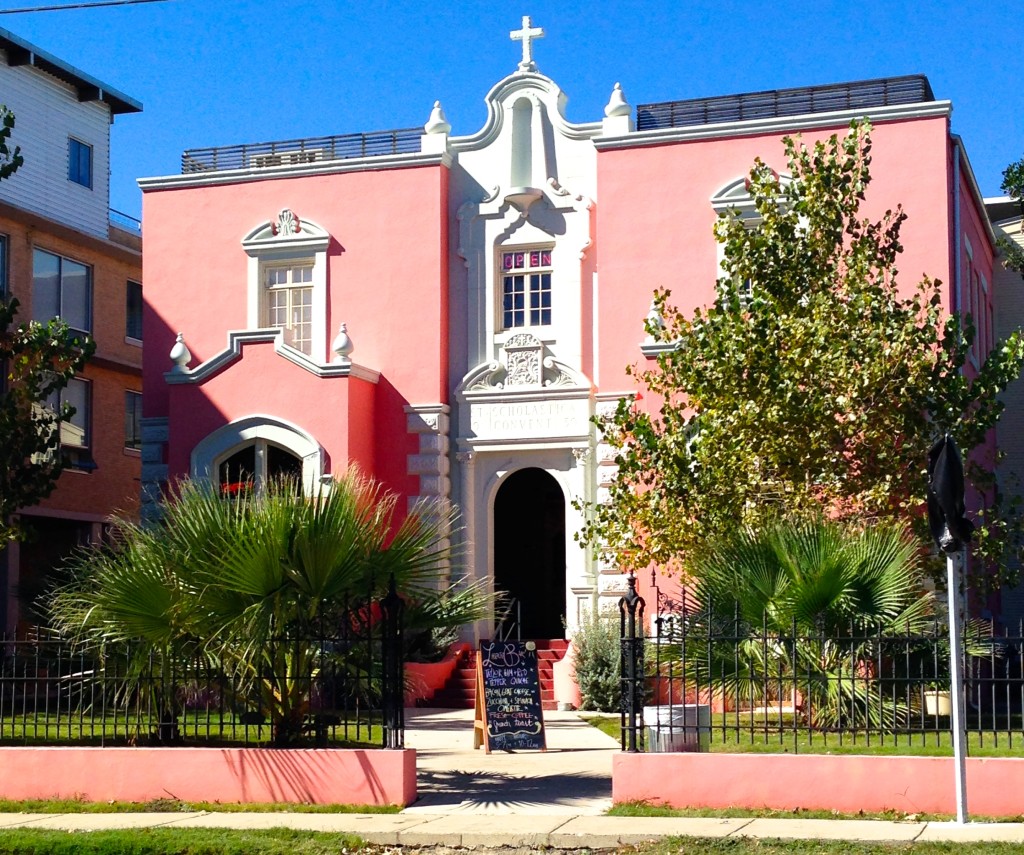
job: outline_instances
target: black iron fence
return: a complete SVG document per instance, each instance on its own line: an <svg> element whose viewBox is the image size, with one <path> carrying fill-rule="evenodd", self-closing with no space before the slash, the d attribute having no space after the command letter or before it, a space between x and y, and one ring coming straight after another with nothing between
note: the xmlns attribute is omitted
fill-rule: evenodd
<svg viewBox="0 0 1024 855"><path fill-rule="evenodd" d="M163 650L152 645L125 644L89 647L52 637L0 641L0 744L35 745L151 745L319 747L372 746L397 749L404 747L402 601L393 591L387 597L344 610L331 633L273 638L262 644L204 650L200 642Z"/></svg>
<svg viewBox="0 0 1024 855"><path fill-rule="evenodd" d="M951 751L951 708L948 630L937 623L926 632L898 633L856 628L837 632L806 631L794 625L781 632L765 623L753 626L736 617L723 619L686 603L672 603L659 595L656 609L650 609L630 582L630 592L621 600L622 750L811 751ZM1008 635L974 621L965 632L964 706L971 750L1024 755L1024 633Z"/></svg>

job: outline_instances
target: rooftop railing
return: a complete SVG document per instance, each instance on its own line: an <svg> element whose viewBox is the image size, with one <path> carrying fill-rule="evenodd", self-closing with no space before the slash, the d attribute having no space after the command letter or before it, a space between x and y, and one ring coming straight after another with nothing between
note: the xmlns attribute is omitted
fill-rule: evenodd
<svg viewBox="0 0 1024 855"><path fill-rule="evenodd" d="M923 74L830 85L783 89L708 98L643 104L637 107L637 130L645 130L694 126L846 110L861 109L935 101L928 79Z"/></svg>
<svg viewBox="0 0 1024 855"><path fill-rule="evenodd" d="M142 225L141 220L130 215L112 208L108 208L108 220L111 225L130 232L141 234Z"/></svg>
<svg viewBox="0 0 1024 855"><path fill-rule="evenodd" d="M182 154L181 173L186 174L239 169L259 169L349 159L420 152L421 127L358 134L340 135L187 150Z"/></svg>

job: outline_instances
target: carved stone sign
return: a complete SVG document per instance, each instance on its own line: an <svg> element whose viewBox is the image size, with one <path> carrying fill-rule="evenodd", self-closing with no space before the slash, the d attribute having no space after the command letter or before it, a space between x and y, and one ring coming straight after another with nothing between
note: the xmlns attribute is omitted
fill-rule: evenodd
<svg viewBox="0 0 1024 855"><path fill-rule="evenodd" d="M472 402L471 407L471 432L478 439L537 439L572 436L586 436L589 430L589 404L587 400L551 400L536 399L501 402Z"/></svg>

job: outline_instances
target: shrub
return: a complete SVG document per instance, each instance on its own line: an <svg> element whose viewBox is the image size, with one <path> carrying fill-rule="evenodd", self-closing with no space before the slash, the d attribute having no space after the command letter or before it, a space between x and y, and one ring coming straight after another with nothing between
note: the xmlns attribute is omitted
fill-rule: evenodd
<svg viewBox="0 0 1024 855"><path fill-rule="evenodd" d="M619 622L617 613L592 611L584 619L573 638L576 650L575 669L577 682L581 693L583 709L604 712L618 712L620 708L621 685L620 680L620 657Z"/></svg>

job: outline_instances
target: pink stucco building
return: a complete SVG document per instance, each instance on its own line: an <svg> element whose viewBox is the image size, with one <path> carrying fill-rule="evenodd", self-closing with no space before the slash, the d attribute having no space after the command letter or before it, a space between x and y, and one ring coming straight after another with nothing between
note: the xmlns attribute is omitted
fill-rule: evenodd
<svg viewBox="0 0 1024 855"><path fill-rule="evenodd" d="M577 502L599 501L614 465L589 419L634 390L624 367L653 358L655 347L645 343L644 323L654 289L667 286L687 309L712 301L720 260L711 229L718 209L743 204L745 177L756 155L784 173L781 136L801 132L807 140L845 130L853 118L868 115L874 123L873 182L864 213L874 217L900 202L909 213L900 268L908 287L925 273L946 283L947 307L990 311L993 238L963 145L950 130L951 104L935 98L926 79L918 76L632 107L611 76L605 114L580 125L565 119L563 90L538 70L527 24L519 65L485 95L489 114L482 129L455 137L438 102L423 127L391 132L187 151L179 175L144 179L146 308L143 443L144 509L167 483L186 475L229 485L283 471L300 473L308 490L354 463L414 504L421 498L449 498L461 508L470 576L490 576L520 601L523 637L561 637L602 596L619 596L623 577L573 540L583 521Z"/></svg>

